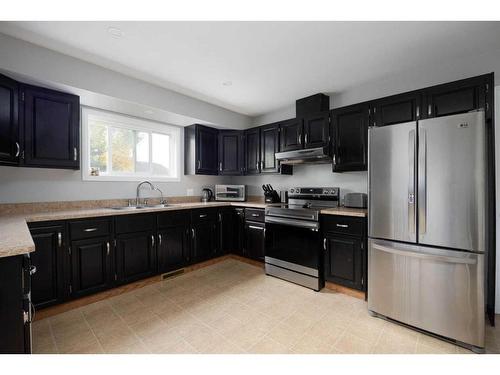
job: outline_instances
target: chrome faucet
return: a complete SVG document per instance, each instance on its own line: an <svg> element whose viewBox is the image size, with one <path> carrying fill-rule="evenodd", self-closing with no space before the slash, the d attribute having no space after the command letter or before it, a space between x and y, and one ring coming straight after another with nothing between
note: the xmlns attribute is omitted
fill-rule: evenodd
<svg viewBox="0 0 500 375"><path fill-rule="evenodd" d="M148 181L143 181L138 184L136 191L136 206L140 206L140 188L145 184L149 185L150 189L156 191L160 192L160 204L166 204L166 200L165 200L162 192L159 188ZM144 203L146 206L147 202L145 199Z"/></svg>

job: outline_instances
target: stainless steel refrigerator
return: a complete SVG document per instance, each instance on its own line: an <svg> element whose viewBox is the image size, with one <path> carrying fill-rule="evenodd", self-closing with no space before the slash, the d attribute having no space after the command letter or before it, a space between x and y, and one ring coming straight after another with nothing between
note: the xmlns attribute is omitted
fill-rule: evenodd
<svg viewBox="0 0 500 375"><path fill-rule="evenodd" d="M487 178L486 129L484 111L429 119L377 128L369 129L369 241L368 264L368 308L372 312L452 340L475 351L482 351L484 347L485 303L485 262L487 219L486 200Z"/></svg>

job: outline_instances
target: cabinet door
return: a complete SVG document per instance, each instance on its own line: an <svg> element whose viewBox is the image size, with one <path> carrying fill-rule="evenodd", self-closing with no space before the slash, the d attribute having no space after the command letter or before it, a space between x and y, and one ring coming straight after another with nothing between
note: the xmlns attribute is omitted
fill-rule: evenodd
<svg viewBox="0 0 500 375"><path fill-rule="evenodd" d="M279 124L276 123L261 127L260 136L261 151L260 156L260 168L262 173L274 173L278 172L279 168L278 162L275 157L275 153L279 152Z"/></svg>
<svg viewBox="0 0 500 375"><path fill-rule="evenodd" d="M303 128L302 119L294 118L280 123L281 132L280 139L280 152L296 150L303 148Z"/></svg>
<svg viewBox="0 0 500 375"><path fill-rule="evenodd" d="M264 260L265 252L264 254L265 246L265 224L259 223L249 222L245 222L245 255L253 259L260 260Z"/></svg>
<svg viewBox="0 0 500 375"><path fill-rule="evenodd" d="M418 120L421 116L422 109L421 104L421 91L416 91L402 94L376 100L371 107L371 116L372 120L370 124L372 126L384 126L414 121Z"/></svg>
<svg viewBox="0 0 500 375"><path fill-rule="evenodd" d="M79 169L79 97L64 93L32 86L25 86L23 90L24 94L24 120L25 142L25 157L24 162L27 166L61 168Z"/></svg>
<svg viewBox="0 0 500 375"><path fill-rule="evenodd" d="M169 228L159 231L158 236L158 269L160 273L163 273L182 268L188 261L187 231L185 226L178 226Z"/></svg>
<svg viewBox="0 0 500 375"><path fill-rule="evenodd" d="M360 104L336 109L331 111L333 140L332 145L333 161L332 166L334 172L351 171L359 171L368 169L367 168L368 104Z"/></svg>
<svg viewBox="0 0 500 375"><path fill-rule="evenodd" d="M256 174L260 173L260 128L253 128L245 131L245 145L246 155L245 170L246 174Z"/></svg>
<svg viewBox="0 0 500 375"><path fill-rule="evenodd" d="M233 212L234 245L233 252L238 255L244 255L244 251L245 245L244 241L245 239L244 232L245 234L245 217L244 208L235 208Z"/></svg>
<svg viewBox="0 0 500 375"><path fill-rule="evenodd" d="M155 258L155 238L153 232L143 232L122 234L117 236L116 257L116 270L117 280L121 283L126 283L147 277L153 275L156 267Z"/></svg>
<svg viewBox="0 0 500 375"><path fill-rule="evenodd" d="M35 246L35 252L30 253L32 265L37 268L37 272L32 276L32 300L36 308L41 308L62 302L69 293L69 284L65 280L64 274L65 264L67 263L68 253L64 246L65 242L63 226L56 225L31 229L31 233Z"/></svg>
<svg viewBox="0 0 500 375"><path fill-rule="evenodd" d="M303 121L304 131L304 148L310 148L325 147L329 146L329 127L330 129L329 111L323 111L310 116L305 117Z"/></svg>
<svg viewBox="0 0 500 375"><path fill-rule="evenodd" d="M236 235L235 231L236 227L233 216L235 212L230 208L225 209L220 209L218 213L218 224L219 240L218 251L220 255L229 253L234 250L235 246L235 241Z"/></svg>
<svg viewBox="0 0 500 375"><path fill-rule="evenodd" d="M462 113L481 108L485 108L486 76L481 76L473 78L454 82L425 89L424 91L425 99L425 117L436 117Z"/></svg>
<svg viewBox="0 0 500 375"><path fill-rule="evenodd" d="M111 245L109 237L101 237L99 238L72 241L71 246L72 251L71 253L72 273L71 284L73 297L78 297L97 292L109 288L112 279L111 274Z"/></svg>
<svg viewBox="0 0 500 375"><path fill-rule="evenodd" d="M0 164L14 165L18 164L21 150L21 144L19 139L18 102L18 83L15 81L5 76L0 75Z"/></svg>
<svg viewBox="0 0 500 375"><path fill-rule="evenodd" d="M219 139L218 143L219 153L219 175L241 175L243 168L243 159L244 155L243 150L244 145L242 141L242 132L238 131L219 131Z"/></svg>
<svg viewBox="0 0 500 375"><path fill-rule="evenodd" d="M197 160L196 173L199 174L218 175L218 131L215 129L199 125L196 126L196 150Z"/></svg>
<svg viewBox="0 0 500 375"><path fill-rule="evenodd" d="M202 222L192 226L192 241L191 256L194 263L206 260L215 256L218 252L217 245L217 227L216 222L212 222Z"/></svg>
<svg viewBox="0 0 500 375"><path fill-rule="evenodd" d="M364 285L363 273L362 241L357 238L353 238L345 236L336 236L326 235L326 246L324 268L325 266L325 279L341 285L356 289L363 290L363 283Z"/></svg>

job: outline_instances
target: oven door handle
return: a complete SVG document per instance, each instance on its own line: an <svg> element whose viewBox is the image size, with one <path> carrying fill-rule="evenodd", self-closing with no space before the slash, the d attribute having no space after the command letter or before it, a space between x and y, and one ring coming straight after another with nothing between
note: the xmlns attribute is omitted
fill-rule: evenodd
<svg viewBox="0 0 500 375"><path fill-rule="evenodd" d="M318 231L319 229L319 222L302 220L292 219L282 218L284 217L279 217L265 216L265 221L266 223L283 225L287 226L291 226L314 230L314 231Z"/></svg>

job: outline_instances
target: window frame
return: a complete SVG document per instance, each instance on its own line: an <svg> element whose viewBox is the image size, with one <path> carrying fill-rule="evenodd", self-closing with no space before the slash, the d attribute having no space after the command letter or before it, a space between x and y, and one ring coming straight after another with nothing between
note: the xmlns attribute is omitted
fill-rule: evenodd
<svg viewBox="0 0 500 375"><path fill-rule="evenodd" d="M81 147L82 181L111 182L127 181L136 182L146 180L158 182L179 182L181 178L181 155L182 149L181 128L178 126L153 121L131 116L125 114L112 112L96 108L81 106L81 121L82 143ZM149 159L152 163L152 138L151 133L169 135L173 140L172 144L173 149L170 153L170 157L174 159L172 163L176 170L176 175L171 177L150 174L119 174L92 176L90 174L90 152L89 131L89 117L93 115L109 122L119 122L118 126L111 125L115 128L146 132L149 132ZM134 156L136 152L134 145Z"/></svg>

